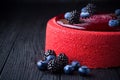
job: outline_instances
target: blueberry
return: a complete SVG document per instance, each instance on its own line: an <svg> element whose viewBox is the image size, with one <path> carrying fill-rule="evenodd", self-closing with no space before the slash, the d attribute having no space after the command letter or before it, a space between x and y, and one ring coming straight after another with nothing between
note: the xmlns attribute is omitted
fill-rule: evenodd
<svg viewBox="0 0 120 80"><path fill-rule="evenodd" d="M114 27L119 26L119 22L120 24L119 20L110 20L108 24L110 27Z"/></svg>
<svg viewBox="0 0 120 80"><path fill-rule="evenodd" d="M37 65L38 69L42 70L46 70L47 68L47 66L48 62L46 61L39 60L37 63Z"/></svg>
<svg viewBox="0 0 120 80"><path fill-rule="evenodd" d="M81 10L81 12L88 12L88 9L85 7L84 6Z"/></svg>
<svg viewBox="0 0 120 80"><path fill-rule="evenodd" d="M118 17L120 14L120 9L116 9L115 12L115 13Z"/></svg>
<svg viewBox="0 0 120 80"><path fill-rule="evenodd" d="M48 61L55 59L55 56L54 55L50 55L46 57L46 61L50 62Z"/></svg>
<svg viewBox="0 0 120 80"><path fill-rule="evenodd" d="M81 66L78 70L78 72L82 75L89 75L90 73L90 69L86 66Z"/></svg>
<svg viewBox="0 0 120 80"><path fill-rule="evenodd" d="M73 66L76 71L80 66L80 63L77 61L72 61L71 64L72 68Z"/></svg>
<svg viewBox="0 0 120 80"><path fill-rule="evenodd" d="M67 12L66 14L65 12L64 18L68 20L72 17L72 16L71 12Z"/></svg>
<svg viewBox="0 0 120 80"><path fill-rule="evenodd" d="M80 17L85 18L90 17L90 16L89 12L81 12L80 15Z"/></svg>
<svg viewBox="0 0 120 80"><path fill-rule="evenodd" d="M66 74L72 74L74 70L74 68L70 65L66 65L64 68L65 75Z"/></svg>

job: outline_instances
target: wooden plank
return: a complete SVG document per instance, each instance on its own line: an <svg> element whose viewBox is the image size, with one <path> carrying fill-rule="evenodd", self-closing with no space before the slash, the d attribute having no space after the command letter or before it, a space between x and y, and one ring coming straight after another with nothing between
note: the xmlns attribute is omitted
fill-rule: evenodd
<svg viewBox="0 0 120 80"><path fill-rule="evenodd" d="M93 69L92 72L92 76L88 78L84 77L85 79L86 80L86 79L91 80L120 80L120 78L117 72L116 73L116 68L112 68L110 69Z"/></svg>
<svg viewBox="0 0 120 80"><path fill-rule="evenodd" d="M117 73L116 68L112 68L114 69L92 69L91 75L89 76L82 76L76 73L77 74L71 75L63 75L61 76L61 80L120 80L119 74Z"/></svg>
<svg viewBox="0 0 120 80"><path fill-rule="evenodd" d="M40 20L39 24L35 25L35 19L34 21L32 17L32 22L30 18L28 19L30 20L25 21L24 19L24 24L22 26L23 29L22 29L15 42L9 56L4 68L1 74L0 79L3 80L9 80L7 79L12 80L39 80L37 79L42 80L57 80L59 79L59 75L56 76L56 75L46 73L46 72L39 71L36 66L35 62L37 57L35 56L40 56L41 52L39 52L43 49L44 45L43 47L44 42L43 44L44 39L43 35L45 32L44 33L45 27L43 29L42 25L43 26L46 24L41 22L44 22L44 19L40 19ZM41 47L36 47L39 46ZM43 39L40 39L41 38Z"/></svg>
<svg viewBox="0 0 120 80"><path fill-rule="evenodd" d="M13 23L9 24L8 24L4 26L5 28L3 30L2 34L0 34L0 75L1 73L1 72L9 55L10 49L11 51L12 46L14 43L14 41L17 36L18 32L13 32L16 31L15 24L11 24Z"/></svg>
<svg viewBox="0 0 120 80"><path fill-rule="evenodd" d="M119 66L116 70L119 76L120 79L120 70Z"/></svg>

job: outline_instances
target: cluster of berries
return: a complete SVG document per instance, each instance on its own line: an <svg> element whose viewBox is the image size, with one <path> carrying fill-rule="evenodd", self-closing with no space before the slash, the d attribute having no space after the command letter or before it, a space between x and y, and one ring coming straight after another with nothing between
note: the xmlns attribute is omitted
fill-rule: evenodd
<svg viewBox="0 0 120 80"><path fill-rule="evenodd" d="M75 23L76 24L80 22L80 17L85 18L89 17L95 13L96 11L95 7L96 8L94 5L95 4L91 4L89 3L86 7L82 8L81 11L74 10L70 12L66 12L64 16L65 19L69 21L70 25L71 24Z"/></svg>
<svg viewBox="0 0 120 80"><path fill-rule="evenodd" d="M54 51L52 50L47 50L44 55L44 60L39 60L37 63L37 67L41 70L47 70L52 73L57 73L61 72L61 68L62 70L64 66L68 64L68 58L64 53L60 53L57 57Z"/></svg>
<svg viewBox="0 0 120 80"><path fill-rule="evenodd" d="M64 72L66 74L71 74L75 71L78 70L78 72L82 75L88 75L90 73L90 69L86 66L81 66L79 62L77 61L72 61L71 64L68 65L69 61L68 62L68 58L64 53L60 53L57 57L54 51L52 50L47 50L44 55L44 60L39 60L37 63L37 65L38 69L43 70L47 70L52 73L59 73Z"/></svg>
<svg viewBox="0 0 120 80"><path fill-rule="evenodd" d="M116 9L115 12L115 16L117 16L117 19L113 19L109 20L108 26L109 25L111 27L116 27L120 26L120 9Z"/></svg>

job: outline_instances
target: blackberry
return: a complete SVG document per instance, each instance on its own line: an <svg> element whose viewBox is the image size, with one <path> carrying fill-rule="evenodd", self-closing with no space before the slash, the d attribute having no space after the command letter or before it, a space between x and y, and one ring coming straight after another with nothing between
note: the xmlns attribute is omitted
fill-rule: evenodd
<svg viewBox="0 0 120 80"><path fill-rule="evenodd" d="M47 68L49 72L53 73L57 73L61 72L61 69L59 63L57 59L52 59L54 60L49 61Z"/></svg>
<svg viewBox="0 0 120 80"><path fill-rule="evenodd" d="M54 73L61 73L63 70L64 66L68 64L68 59L66 55L62 53L60 53L56 59L50 60L47 67L49 72Z"/></svg>
<svg viewBox="0 0 120 80"><path fill-rule="evenodd" d="M44 55L44 57L46 57L50 55L52 55L56 56L55 51L53 50L47 50Z"/></svg>
<svg viewBox="0 0 120 80"><path fill-rule="evenodd" d="M58 61L60 66L61 66L62 69L65 65L69 64L68 63L68 58L64 53L60 53L57 58Z"/></svg>
<svg viewBox="0 0 120 80"><path fill-rule="evenodd" d="M96 10L96 6L94 4L90 3L86 6L86 8L91 15L95 14Z"/></svg>
<svg viewBox="0 0 120 80"><path fill-rule="evenodd" d="M66 20L68 20L70 24L76 23L76 24L80 22L79 20L80 18L80 13L76 10L73 11L69 13L71 13L71 17L68 19Z"/></svg>

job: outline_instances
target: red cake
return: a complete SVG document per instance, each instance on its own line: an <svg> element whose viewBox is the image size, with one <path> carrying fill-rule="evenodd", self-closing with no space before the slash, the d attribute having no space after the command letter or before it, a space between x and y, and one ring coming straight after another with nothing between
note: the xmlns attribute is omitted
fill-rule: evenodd
<svg viewBox="0 0 120 80"><path fill-rule="evenodd" d="M46 39L45 50L51 49L52 50L53 50L58 54L62 52L66 54L68 57L70 62L74 60L75 60L79 61L81 65L86 65L90 68L104 68L115 67L119 67L120 65L120 28L118 27L114 28L109 26L108 24L109 20L116 18L114 15L115 14L105 14L99 13L101 14L95 14L88 18L79 18L81 19L81 23L77 24L70 24L64 19L63 15L59 15L54 17L48 21L47 25L46 34Z"/></svg>

